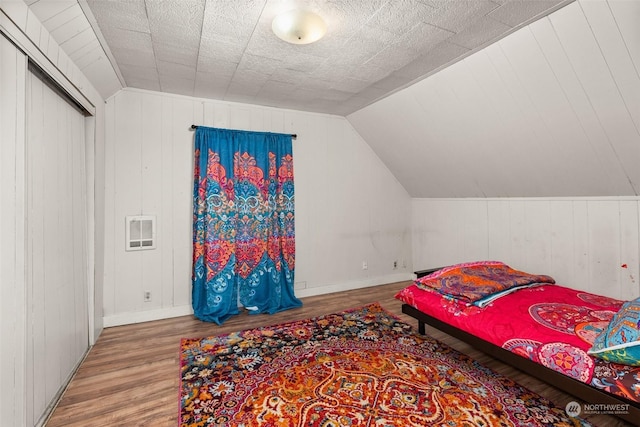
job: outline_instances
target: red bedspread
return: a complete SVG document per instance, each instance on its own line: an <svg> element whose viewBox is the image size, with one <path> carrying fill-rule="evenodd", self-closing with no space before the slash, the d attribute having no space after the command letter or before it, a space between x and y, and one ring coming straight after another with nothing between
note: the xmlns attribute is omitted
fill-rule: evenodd
<svg viewBox="0 0 640 427"><path fill-rule="evenodd" d="M397 293L396 298L429 315L483 339L564 374L612 393L640 402L640 368L606 362L586 354L595 337L622 305L621 301L556 285L544 285L520 290L497 299L485 308L471 306L449 298L443 298L441 294L412 285Z"/></svg>

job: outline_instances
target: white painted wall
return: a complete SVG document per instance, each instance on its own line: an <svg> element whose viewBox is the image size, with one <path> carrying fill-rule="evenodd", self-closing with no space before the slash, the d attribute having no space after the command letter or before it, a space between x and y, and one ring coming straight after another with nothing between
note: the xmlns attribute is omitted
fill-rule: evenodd
<svg viewBox="0 0 640 427"><path fill-rule="evenodd" d="M640 44L634 18L638 2L615 0L604 2L580 1L469 58L438 75L349 117L350 123L339 117L127 90L118 93L106 104L22 1L0 0L0 30L9 31L15 41L96 112L95 122L88 128L87 167L89 193L95 182L95 215L89 219L89 242L95 242L95 264L88 262L88 270L95 269L94 335L106 326L190 313L191 217L191 124L299 134L294 144L297 209L297 296L304 296L406 279L412 270L474 259L500 259L519 269L550 274L563 284L625 299L638 296L639 235L638 198L591 198L411 199L396 177L416 196L512 195L583 195L636 194L638 149L638 63ZM16 204L3 203L0 212L0 359L0 418L5 426L25 426L24 327L25 181L19 170L24 167L24 75L16 72L26 59L4 40L0 44L0 139L0 197ZM132 253L124 252L124 216L149 213L158 215L158 250ZM152 302L142 303L143 290L152 290ZM391 173L366 143L373 146L396 176ZM398 270L391 270L394 259L400 262ZM368 261L369 270L361 270L362 261Z"/></svg>
<svg viewBox="0 0 640 427"><path fill-rule="evenodd" d="M66 379L88 345L89 339L93 342L102 329L102 282L93 281L93 268L99 269L102 259L93 264L94 245L100 247L104 235L100 214L92 218L96 198L101 196L102 174L94 169L95 149L104 145L104 103L95 89L21 0L0 0L0 197L3 201L0 214L0 328L2 339L0 343L0 424L21 427L39 424ZM79 227L69 226L63 216L56 225L44 221L42 230L45 234L73 230L72 236L64 244L62 262L57 266L51 257L56 249L51 239L45 251L45 264L64 275L51 278L47 270L31 250L37 247L39 236L31 227L44 217L30 213L33 177L28 170L42 166L28 148L35 140L27 141L26 126L29 121L26 98L27 57L43 69L95 117L80 120L90 125L73 136L86 143L83 151L68 147L52 161L67 163L68 168L59 174L73 187L69 192L74 195L80 188L90 196L83 200L74 197L71 203L73 220ZM66 270L71 258L74 285L73 302L63 290L71 273ZM60 142L57 135L46 130L39 141ZM65 204L68 197L57 197L54 203ZM50 310L60 303L64 312ZM87 300L94 290L97 302ZM35 280L36 274L47 279L43 282ZM76 297L82 308L75 312ZM85 255L75 251L80 244Z"/></svg>
<svg viewBox="0 0 640 427"><path fill-rule="evenodd" d="M566 6L439 72L411 86L348 116L349 121L374 150L413 197L521 197L640 196L640 40L640 0L580 0Z"/></svg>
<svg viewBox="0 0 640 427"><path fill-rule="evenodd" d="M85 146L85 116L32 73L27 74L27 133L26 156L26 244L26 326L26 365L27 425L35 425L44 421L48 407L62 392L89 348L88 294L87 283L88 274L87 201Z"/></svg>
<svg viewBox="0 0 640 427"><path fill-rule="evenodd" d="M532 273L552 275L559 284L625 300L640 297L640 197L615 198L437 199L414 199L412 203L413 264L417 270L476 260L496 260L505 262L514 268Z"/></svg>
<svg viewBox="0 0 640 427"><path fill-rule="evenodd" d="M102 280L94 281L94 270L101 272L103 267L103 256L93 256L102 250L104 237L104 227L103 216L100 209L103 205L104 170L101 164L104 144L104 100L79 67L64 51L23 0L0 0L0 32L4 34L28 56L30 60L45 70L54 81L64 89L94 117L86 118L88 124L86 138L86 161L87 189L90 197L87 201L87 212L97 214L88 221L89 260L95 262L88 266L89 275L88 280L89 296L96 299L90 301L90 336L92 344L103 329L102 296ZM77 4L68 4L76 11ZM102 274L96 274L95 277L101 279ZM60 5L54 5L55 9Z"/></svg>
<svg viewBox="0 0 640 427"><path fill-rule="evenodd" d="M25 310L25 290L26 286L25 271L25 178L23 173L25 165L25 72L27 64L26 56L20 52L0 33L0 198L1 202L0 207L0 421L8 427L26 426L25 393L25 327L26 323Z"/></svg>
<svg viewBox="0 0 640 427"><path fill-rule="evenodd" d="M191 283L192 157L193 133L188 128L193 124L237 129L295 133L299 136L294 142L294 162L296 193L296 295L300 297L403 280L411 277L410 198L402 187L363 140L342 117L190 98L136 90L123 90L107 101L106 123L106 228L104 285L105 326L192 313L190 301ZM125 215L156 214L158 246L154 251L125 252ZM143 302L144 290L152 291L152 302ZM368 270L362 270L362 261L368 262ZM398 269L393 269L393 260L398 260Z"/></svg>

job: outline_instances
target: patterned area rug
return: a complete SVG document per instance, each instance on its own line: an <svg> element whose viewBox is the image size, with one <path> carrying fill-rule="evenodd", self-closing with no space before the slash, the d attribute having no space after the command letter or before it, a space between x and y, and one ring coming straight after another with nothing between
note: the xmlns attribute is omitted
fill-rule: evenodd
<svg viewBox="0 0 640 427"><path fill-rule="evenodd" d="M410 327L376 303L356 309L305 320L243 331L226 335L181 341L180 426L320 426L324 427L347 426L590 426L586 421L566 415L565 411L538 395L497 374L457 351L431 338L414 333Z"/></svg>

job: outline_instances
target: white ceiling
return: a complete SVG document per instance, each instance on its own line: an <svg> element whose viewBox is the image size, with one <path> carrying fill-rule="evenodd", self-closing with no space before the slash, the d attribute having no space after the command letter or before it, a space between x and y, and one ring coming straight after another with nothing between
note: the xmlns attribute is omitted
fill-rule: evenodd
<svg viewBox="0 0 640 427"><path fill-rule="evenodd" d="M412 86L387 97L348 116L349 121L413 197L521 197L638 196L640 192L640 28L640 0L579 0L525 27ZM549 212L526 212L544 218ZM575 209L583 209L578 202Z"/></svg>
<svg viewBox="0 0 640 427"><path fill-rule="evenodd" d="M316 112L347 115L414 83L455 62L572 1L566 0L338 0L331 1L239 0L24 0L60 45L106 99L123 86L178 94ZM313 10L327 21L328 33L322 40L310 45L290 45L277 38L271 31L271 22L277 14L296 7Z"/></svg>

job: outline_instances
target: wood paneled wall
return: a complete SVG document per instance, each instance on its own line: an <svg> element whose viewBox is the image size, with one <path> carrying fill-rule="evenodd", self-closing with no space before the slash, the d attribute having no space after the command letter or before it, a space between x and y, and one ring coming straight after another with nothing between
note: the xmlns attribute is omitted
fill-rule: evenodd
<svg viewBox="0 0 640 427"><path fill-rule="evenodd" d="M640 2L623 0L580 0L570 4L411 86L350 115L349 120L404 186L412 197L428 198L517 197L636 196L640 195L640 60L640 37L637 20L640 15Z"/></svg>
<svg viewBox="0 0 640 427"><path fill-rule="evenodd" d="M640 197L623 198L473 199L414 199L412 211L413 219L413 265L419 269L475 260L499 260L507 263L514 268L535 273L552 275L559 284L626 300L640 296Z"/></svg>
<svg viewBox="0 0 640 427"><path fill-rule="evenodd" d="M95 283L96 304L87 312L89 286L93 287L93 258L94 244L100 248L103 236L100 213L89 219L94 212L94 196L101 198L102 176L94 173L94 146L103 147L104 100L22 1L0 0L0 200L0 337L0 422L3 427L40 425L47 411L93 338L102 330L101 282ZM70 121L66 104L35 104L36 109L50 107L55 111L40 110L42 119L46 115L48 128L42 128L37 136L26 132L34 132L33 121L27 110L27 60L38 65L95 117L86 120L91 126L83 128L85 118L81 115ZM61 129L75 127L77 132L65 136ZM40 175L52 171L56 177ZM38 193L43 199L31 198ZM93 228L96 221L98 232Z"/></svg>
<svg viewBox="0 0 640 427"><path fill-rule="evenodd" d="M27 426L36 425L46 413L47 408L59 396L89 348L88 293L87 197L85 155L85 117L32 72L27 75L27 135L26 154L27 234L26 259L27 268L26 285L26 370Z"/></svg>
<svg viewBox="0 0 640 427"><path fill-rule="evenodd" d="M295 133L299 136L294 142L294 163L296 190L296 295L306 296L403 280L411 277L410 197L366 143L342 117L183 97L144 91L124 90L108 100L106 112L105 191L105 226L104 287L105 326L190 314L193 132L188 129L192 124L237 129ZM126 252L124 241L124 216L142 214L157 215L157 250ZM143 302L143 291L152 291L151 302Z"/></svg>
<svg viewBox="0 0 640 427"><path fill-rule="evenodd" d="M25 267L25 178L23 173L25 166L25 73L27 65L26 56L20 52L0 33L0 229L0 419L3 425L17 427L26 425L25 412L25 341Z"/></svg>

